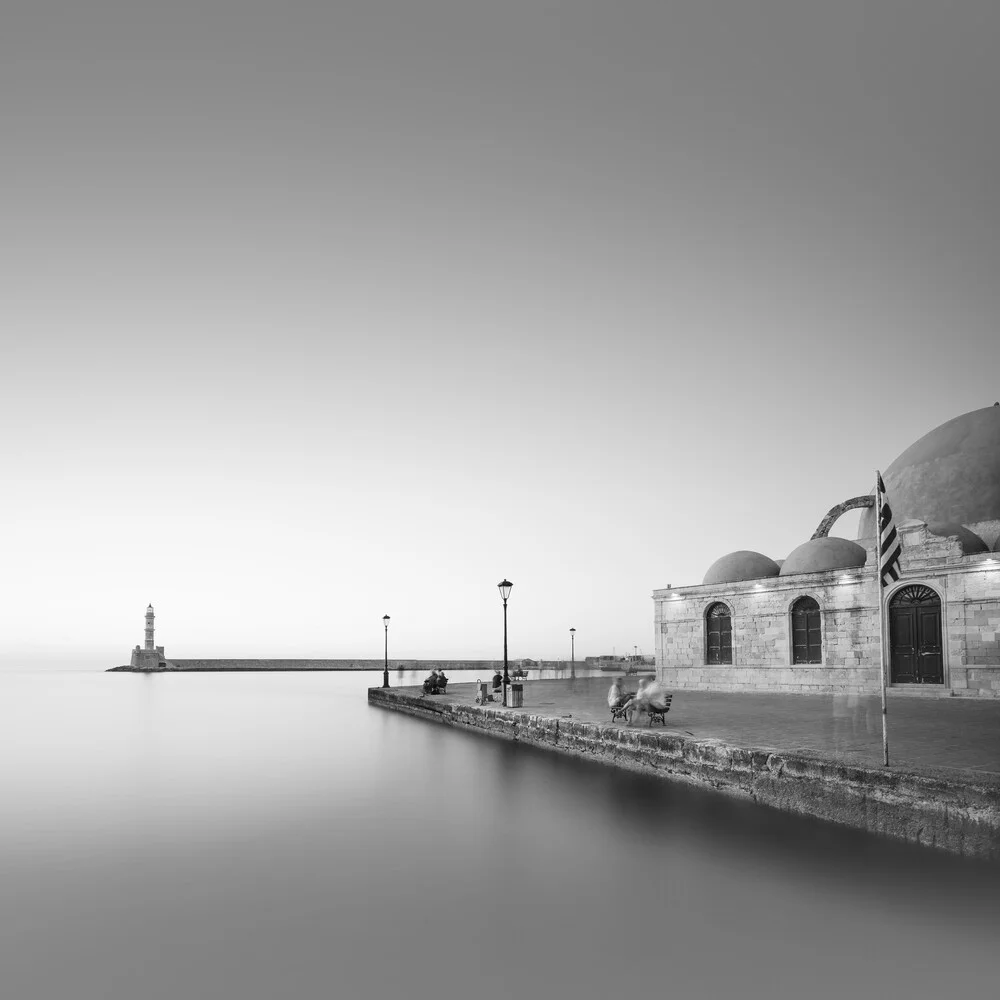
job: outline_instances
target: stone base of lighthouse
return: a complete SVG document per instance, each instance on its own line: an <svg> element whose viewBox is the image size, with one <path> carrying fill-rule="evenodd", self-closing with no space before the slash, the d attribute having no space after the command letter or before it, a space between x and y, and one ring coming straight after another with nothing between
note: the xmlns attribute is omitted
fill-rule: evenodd
<svg viewBox="0 0 1000 1000"><path fill-rule="evenodd" d="M144 649L137 645L132 651L130 665L134 669L150 671L159 671L171 669L172 665L165 659L164 647L158 646L151 649Z"/></svg>

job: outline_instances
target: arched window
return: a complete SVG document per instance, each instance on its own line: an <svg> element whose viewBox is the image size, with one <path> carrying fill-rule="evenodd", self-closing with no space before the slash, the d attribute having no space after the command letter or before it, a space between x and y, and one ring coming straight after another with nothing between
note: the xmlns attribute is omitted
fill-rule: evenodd
<svg viewBox="0 0 1000 1000"><path fill-rule="evenodd" d="M707 652L706 656L708 664L732 664L732 628L729 608L724 603L715 603L709 607L706 616L706 642Z"/></svg>
<svg viewBox="0 0 1000 1000"><path fill-rule="evenodd" d="M822 646L821 617L818 603L812 597L802 597L793 604L791 614L792 630L792 664L818 664L822 662Z"/></svg>

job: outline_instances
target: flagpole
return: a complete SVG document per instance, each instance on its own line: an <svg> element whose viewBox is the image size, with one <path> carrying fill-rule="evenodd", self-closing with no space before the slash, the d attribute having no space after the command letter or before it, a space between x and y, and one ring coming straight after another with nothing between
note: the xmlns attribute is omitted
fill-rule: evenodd
<svg viewBox="0 0 1000 1000"><path fill-rule="evenodd" d="M882 496L879 486L881 479L879 470L876 472L876 496L875 519L876 530L875 549L875 581L878 606L880 680L882 717L883 759L884 766L889 767L889 754L887 724L887 697L884 614L884 599L882 578L881 535Z"/></svg>

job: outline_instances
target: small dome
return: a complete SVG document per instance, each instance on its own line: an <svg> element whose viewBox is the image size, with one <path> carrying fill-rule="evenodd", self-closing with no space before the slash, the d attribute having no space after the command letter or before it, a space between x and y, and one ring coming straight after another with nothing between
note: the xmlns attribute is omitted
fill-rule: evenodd
<svg viewBox="0 0 1000 1000"><path fill-rule="evenodd" d="M849 540L837 537L821 537L809 540L792 551L784 561L780 570L780 576L857 568L865 565L867 554L863 547Z"/></svg>
<svg viewBox="0 0 1000 1000"><path fill-rule="evenodd" d="M978 535L962 525L956 523L942 522L935 522L927 525L928 532L938 537L952 537L957 536L961 546L963 554L971 554L989 551L988 546Z"/></svg>
<svg viewBox="0 0 1000 1000"><path fill-rule="evenodd" d="M779 568L775 562L768 557L758 552L747 550L740 550L725 555L712 564L706 573L703 581L705 585L745 581L779 576Z"/></svg>

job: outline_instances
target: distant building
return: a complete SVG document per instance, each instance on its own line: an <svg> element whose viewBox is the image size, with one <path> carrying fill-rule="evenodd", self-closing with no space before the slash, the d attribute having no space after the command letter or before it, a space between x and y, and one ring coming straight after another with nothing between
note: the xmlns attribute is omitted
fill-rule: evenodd
<svg viewBox="0 0 1000 1000"><path fill-rule="evenodd" d="M780 561L749 549L730 553L712 563L700 585L659 589L653 592L657 674L672 688L760 691L875 693L881 688L874 496L861 496L837 505L824 517L813 536ZM918 440L882 472L901 542L901 578L885 590L884 623L889 686L921 693L1000 698L1000 403L950 420ZM862 513L856 542L827 535L833 524L847 510L860 508Z"/></svg>
<svg viewBox="0 0 1000 1000"><path fill-rule="evenodd" d="M136 645L132 652L130 666L135 669L152 671L169 669L173 666L165 660L164 647L154 645L154 610L151 604L146 608L145 619L145 632L144 647Z"/></svg>

